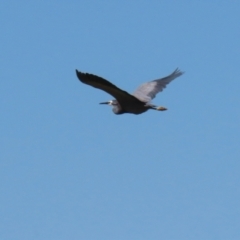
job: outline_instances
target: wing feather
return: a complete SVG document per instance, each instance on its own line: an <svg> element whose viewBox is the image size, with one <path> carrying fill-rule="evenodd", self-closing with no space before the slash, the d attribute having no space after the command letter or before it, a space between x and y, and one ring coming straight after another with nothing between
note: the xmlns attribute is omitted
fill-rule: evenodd
<svg viewBox="0 0 240 240"><path fill-rule="evenodd" d="M165 86L171 82L171 81L180 76L184 73L177 68L173 73L163 78L157 79L143 84L138 87L133 94L135 97L142 101L148 102L155 98L156 94L162 91L163 91L163 89L167 87Z"/></svg>
<svg viewBox="0 0 240 240"><path fill-rule="evenodd" d="M122 90L113 84L106 80L98 76L92 74L79 72L80 71L76 70L76 73L79 80L83 83L102 90L106 92L112 96L121 104L132 102L140 102L140 100L126 92Z"/></svg>

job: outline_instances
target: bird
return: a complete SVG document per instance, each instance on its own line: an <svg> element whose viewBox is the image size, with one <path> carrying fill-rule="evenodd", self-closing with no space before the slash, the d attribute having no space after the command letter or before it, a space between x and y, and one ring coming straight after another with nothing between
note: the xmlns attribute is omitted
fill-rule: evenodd
<svg viewBox="0 0 240 240"><path fill-rule="evenodd" d="M106 102L102 102L99 104L106 104L112 106L112 111L118 115L126 113L135 114L140 114L152 109L152 110L163 111L167 110L167 107L152 105L151 100L155 98L156 94L162 91L166 86L168 84L176 78L180 76L184 73L177 68L176 70L169 75L165 77L148 82L144 83L137 88L133 94L129 94L129 93L119 88L110 82L103 78L89 73L85 73L81 72L76 69L76 74L79 80L83 83L91 86L95 88L100 89L106 92L115 98L115 99Z"/></svg>

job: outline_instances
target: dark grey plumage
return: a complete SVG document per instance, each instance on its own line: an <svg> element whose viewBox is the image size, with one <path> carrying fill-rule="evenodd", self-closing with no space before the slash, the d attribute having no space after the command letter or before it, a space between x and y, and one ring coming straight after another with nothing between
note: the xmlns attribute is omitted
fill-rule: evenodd
<svg viewBox="0 0 240 240"><path fill-rule="evenodd" d="M136 114L140 114L150 109L159 110L159 111L168 110L164 107L157 107L149 102L155 97L157 93L161 92L166 86L170 82L184 73L179 70L180 69L176 69L173 73L166 77L159 79L154 80L143 84L137 88L135 92L132 95L114 85L108 81L102 78L92 74L79 72L77 69L76 72L78 79L82 82L91 86L102 90L108 93L113 96L117 100L113 100L106 102L100 103L103 104L113 105L113 112L116 114L131 113Z"/></svg>

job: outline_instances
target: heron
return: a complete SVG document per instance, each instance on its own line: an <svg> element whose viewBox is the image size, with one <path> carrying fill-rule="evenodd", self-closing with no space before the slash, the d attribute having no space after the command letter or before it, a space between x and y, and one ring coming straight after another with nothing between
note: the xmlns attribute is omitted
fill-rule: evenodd
<svg viewBox="0 0 240 240"><path fill-rule="evenodd" d="M84 73L77 70L76 71L77 76L79 80L83 83L91 86L95 88L100 89L106 92L116 99L105 102L101 102L100 104L106 104L112 106L112 111L116 114L125 114L123 113L139 114L143 113L151 109L159 111L164 111L168 108L161 106L157 106L151 103L151 100L155 98L156 94L162 91L171 81L180 76L184 73L177 68L176 70L169 75L165 77L148 82L144 83L137 88L133 94L129 94L129 93L119 88L110 82L103 78L89 73Z"/></svg>

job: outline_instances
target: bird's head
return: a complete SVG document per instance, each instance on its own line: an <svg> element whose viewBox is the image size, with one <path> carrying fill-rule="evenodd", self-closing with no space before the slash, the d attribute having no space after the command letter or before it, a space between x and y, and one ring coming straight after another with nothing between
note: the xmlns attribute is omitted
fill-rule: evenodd
<svg viewBox="0 0 240 240"><path fill-rule="evenodd" d="M120 105L117 100L111 100L107 102L103 102L99 104L105 104L109 105L113 107L112 109L115 114L120 114L124 113Z"/></svg>

